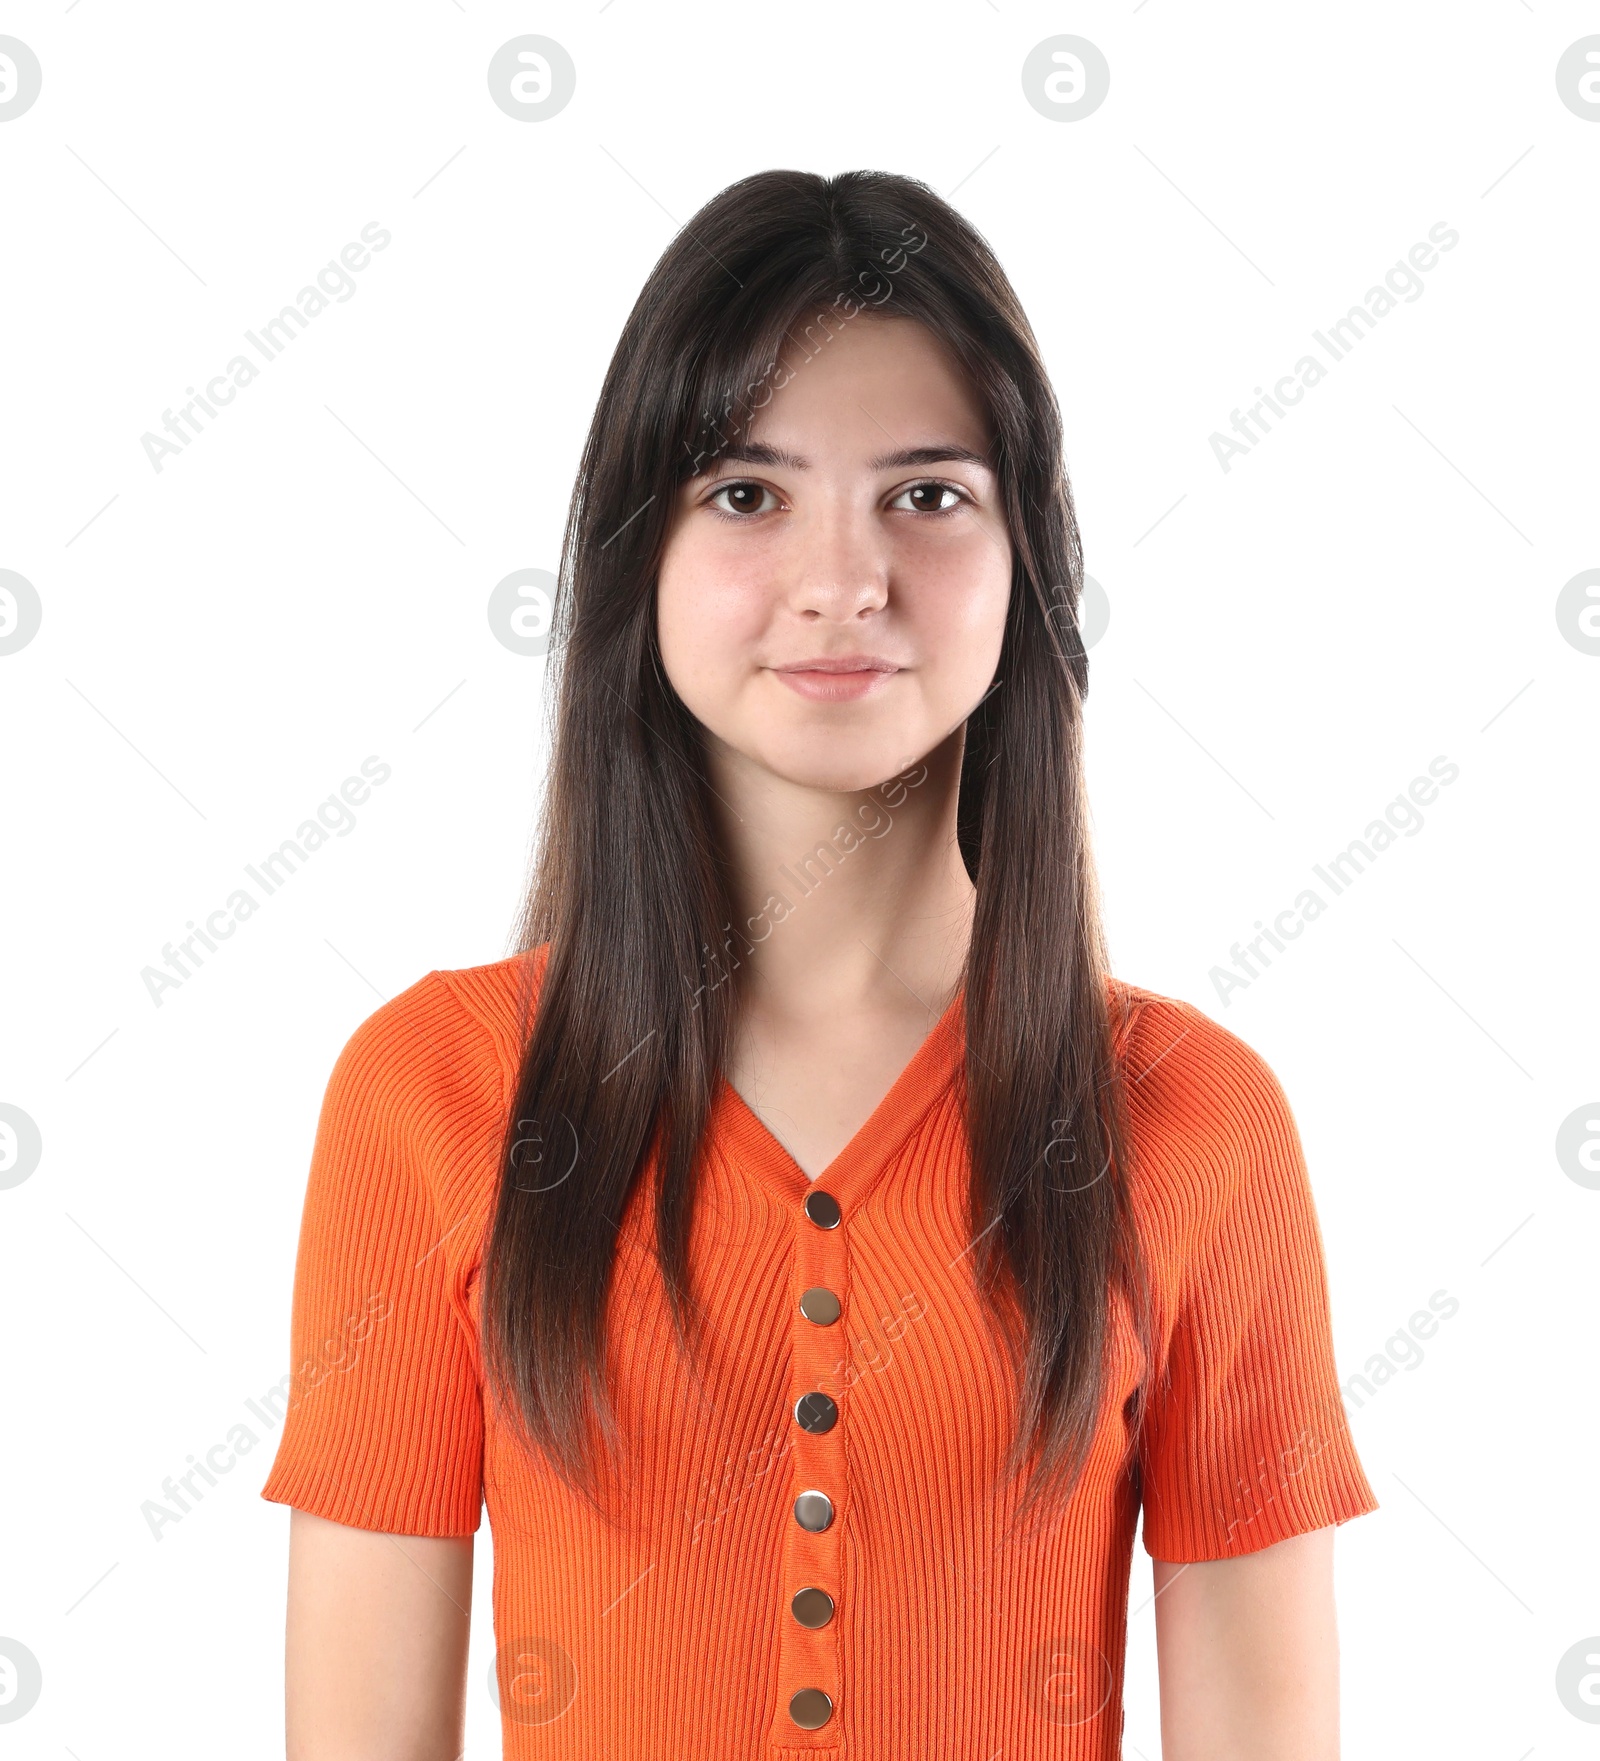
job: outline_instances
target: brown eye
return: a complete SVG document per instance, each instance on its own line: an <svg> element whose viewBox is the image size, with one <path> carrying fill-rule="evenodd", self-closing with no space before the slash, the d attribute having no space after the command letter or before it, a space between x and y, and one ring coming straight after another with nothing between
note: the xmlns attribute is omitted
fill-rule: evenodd
<svg viewBox="0 0 1600 1761"><path fill-rule="evenodd" d="M762 498L767 492L763 485L748 480L725 485L708 498L708 505L715 511L736 517L752 515L764 511L761 506ZM730 501L726 509L717 506L726 497Z"/></svg>
<svg viewBox="0 0 1600 1761"><path fill-rule="evenodd" d="M957 511L966 498L951 486L940 482L931 481L914 485L902 492L900 498L912 497L911 511L928 514L948 514ZM949 502L942 502L942 497L950 497Z"/></svg>

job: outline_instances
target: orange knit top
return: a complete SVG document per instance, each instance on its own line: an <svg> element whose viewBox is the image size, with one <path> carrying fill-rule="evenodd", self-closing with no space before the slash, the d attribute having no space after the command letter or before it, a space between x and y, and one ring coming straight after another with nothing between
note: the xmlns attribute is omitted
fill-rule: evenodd
<svg viewBox="0 0 1600 1761"><path fill-rule="evenodd" d="M370 1531L465 1537L490 1515L499 1696L506 1757L568 1761L875 1761L1118 1756L1131 1551L1141 1506L1144 1550L1172 1563L1237 1556L1377 1508L1355 1452L1336 1381L1321 1238L1295 1122L1276 1078L1249 1045L1190 1005L1114 981L1139 1006L1123 1042L1134 1143L1133 1204L1154 1287L1159 1361L1134 1467L1122 1468L1130 1397L1145 1369L1124 1307L1112 1306L1101 1424L1075 1495L1042 1525L1002 1534L1021 1482L996 1479L1017 1406L969 1274L966 1153L956 1080L964 1046L959 994L858 1134L812 1181L725 1081L714 1106L690 1252L710 1323L703 1385L676 1351L641 1180L624 1218L609 1325L617 1414L627 1440L625 1521L611 1527L498 1427L483 1390L474 1299L518 1058L518 956L474 968L430 972L358 1026L333 1067L315 1136L294 1281L290 1409L262 1497Z"/></svg>

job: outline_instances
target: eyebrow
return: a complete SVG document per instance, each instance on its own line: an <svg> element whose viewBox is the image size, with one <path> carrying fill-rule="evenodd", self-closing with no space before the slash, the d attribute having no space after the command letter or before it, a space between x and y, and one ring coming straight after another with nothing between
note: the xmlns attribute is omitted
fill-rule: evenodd
<svg viewBox="0 0 1600 1761"><path fill-rule="evenodd" d="M880 455L868 461L868 468L875 471L950 462L962 462L993 470L992 462L986 454L954 442L940 442L935 444L902 449ZM696 475L704 476L727 464L742 463L780 467L801 471L810 469L810 461L799 455L765 443L748 441L732 443L710 458Z"/></svg>

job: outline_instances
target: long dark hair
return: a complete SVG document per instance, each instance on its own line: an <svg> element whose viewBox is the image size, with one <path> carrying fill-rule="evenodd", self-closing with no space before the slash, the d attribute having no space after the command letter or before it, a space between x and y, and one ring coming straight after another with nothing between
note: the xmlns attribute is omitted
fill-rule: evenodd
<svg viewBox="0 0 1600 1761"><path fill-rule="evenodd" d="M1147 1342L1147 1291L1128 1196L1129 1129L1118 1061L1126 993L1110 981L1089 844L1082 767L1081 547L1063 459L1059 409L1016 294L982 236L926 184L890 173L769 171L734 182L700 209L662 254L628 317L598 398L567 518L552 631L553 747L532 884L516 933L526 963L524 1053L506 1131L481 1287L485 1380L513 1424L593 1504L592 1423L614 1442L618 1430L604 1375L607 1301L624 1207L648 1165L657 1167L656 1252L680 1349L695 1352L704 1322L687 1254L701 1143L736 1017L739 986L727 956L734 906L714 828L699 727L665 678L655 638L655 575L683 480L702 470L772 396L780 350L820 351L845 323L876 313L919 319L948 346L986 404L1015 562L997 680L967 721L957 816L959 844L977 896L962 985L966 1054L960 1078L971 1156L969 1265L1019 1379L1019 1424L1003 1472L1037 1458L1016 1514L1077 1479L1099 1420L1112 1291L1126 1291L1140 1344Z"/></svg>

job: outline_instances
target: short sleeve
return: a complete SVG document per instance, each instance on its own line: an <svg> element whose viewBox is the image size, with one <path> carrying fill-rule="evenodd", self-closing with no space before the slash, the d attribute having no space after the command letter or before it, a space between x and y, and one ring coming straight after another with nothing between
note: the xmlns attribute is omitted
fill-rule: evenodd
<svg viewBox="0 0 1600 1761"><path fill-rule="evenodd" d="M1174 1058L1159 1085L1172 1172L1166 1185L1167 1211L1186 1219L1165 1244L1170 1326L1162 1372L1154 1379L1139 1456L1144 1548L1152 1557L1175 1563L1228 1558L1257 1551L1288 1537L1343 1522L1378 1508L1354 1447L1337 1380L1323 1245L1299 1133L1286 1097L1272 1071L1250 1046L1187 1004L1169 1005Z"/></svg>
<svg viewBox="0 0 1600 1761"><path fill-rule="evenodd" d="M370 1015L352 1034L334 1065L321 1106L305 1193L293 1282L290 1362L283 1430L261 1496L352 1526L396 1534L443 1536L470 1534L478 1528L482 1509L483 1423L476 1348L458 1298L434 1180L454 1092L448 1069L452 1045L462 1044L463 1011L438 973L432 973Z"/></svg>

